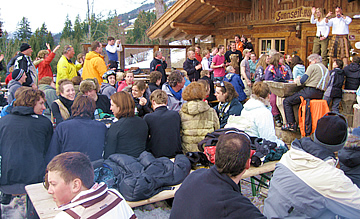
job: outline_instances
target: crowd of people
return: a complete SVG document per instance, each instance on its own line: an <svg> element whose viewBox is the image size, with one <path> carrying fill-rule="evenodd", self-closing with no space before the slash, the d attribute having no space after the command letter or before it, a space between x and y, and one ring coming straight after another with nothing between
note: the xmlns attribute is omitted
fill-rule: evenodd
<svg viewBox="0 0 360 219"><path fill-rule="evenodd" d="M168 77L165 71L167 64L161 51L156 51L150 66L150 80L148 84L143 81L134 80L134 73L128 70L124 72L120 71L117 52L122 50L121 41L109 36L106 50L109 61L108 66L104 60L102 43L96 41L92 43L90 52L78 55L76 65L72 60L75 54L72 45L65 45L57 65L57 74L55 82L50 65L60 46L39 51L38 60L31 61L32 47L26 43L20 44L19 53L9 62L8 106L2 110L0 120L1 202L5 204L13 194L25 194L24 185L41 182L45 176L48 183L48 192L52 194L58 207L63 211L58 218L68 214L85 215L100 213L82 209L82 196L95 196L99 191L107 197L105 203L116 203L103 214L114 215L118 214L131 218L136 217L119 192L107 188L105 184L94 184L94 171L90 162L109 158L116 153L138 158L145 151L149 152L156 158L173 158L180 154L199 151L197 144L208 134L220 128L237 128L242 132L230 132L220 137L217 145L215 166L207 170L196 171L187 177L175 197L170 218L231 217L235 218L240 214L253 218L303 216L319 218L337 215L351 218L360 213L359 164L351 166L347 154L358 151L357 143L360 138L355 132L348 143L347 120L339 113L339 106L342 96L342 88L345 80L345 89L358 90L360 83L360 58L355 56L348 66L342 56L331 60L332 71L328 70L325 49L330 25L336 30L339 24L336 18L328 19L331 13L324 17L320 9L313 9L311 22L317 25L319 36L314 44L314 53L308 57L309 65L307 69L299 56L282 54L273 49L257 57L250 39L236 34L227 52L224 45L201 51L201 46L188 49L182 71L173 70ZM250 136L261 138L286 146L275 134L275 125L286 131L298 131L292 107L301 102L301 97L308 99L325 99L334 111L321 118L312 138L303 138L292 143L291 148L283 157L274 173L263 215L248 199L241 195L238 185L243 174L250 166ZM276 103L276 98L264 81L291 82L304 87L283 101L286 118L282 118ZM348 25L350 21L336 8L336 16ZM339 151L340 165L341 170L336 168L335 151ZM109 128L102 121L109 118L112 122ZM28 215L36 217L36 213L30 209ZM307 195L297 197L300 192ZM206 207L197 203L207 203ZM346 42L345 38L338 38Z"/></svg>

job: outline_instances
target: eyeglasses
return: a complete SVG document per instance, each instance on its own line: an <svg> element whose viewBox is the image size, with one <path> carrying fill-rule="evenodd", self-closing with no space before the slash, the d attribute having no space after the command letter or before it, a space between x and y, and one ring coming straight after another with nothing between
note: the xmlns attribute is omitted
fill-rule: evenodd
<svg viewBox="0 0 360 219"><path fill-rule="evenodd" d="M225 134L229 134L234 133L245 136L249 141L250 143L251 141L251 139L249 135L243 131L241 130L235 129L237 130L230 130L225 132Z"/></svg>
<svg viewBox="0 0 360 219"><path fill-rule="evenodd" d="M215 82L216 86L225 88L224 89L224 92L222 93L226 93L226 87L223 81L219 81Z"/></svg>

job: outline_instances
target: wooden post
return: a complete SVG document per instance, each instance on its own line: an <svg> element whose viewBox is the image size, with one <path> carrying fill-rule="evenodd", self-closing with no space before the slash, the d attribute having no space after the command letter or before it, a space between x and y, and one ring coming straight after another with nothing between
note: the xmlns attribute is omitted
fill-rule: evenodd
<svg viewBox="0 0 360 219"><path fill-rule="evenodd" d="M195 47L195 37L193 37L191 41L192 45L192 47Z"/></svg>
<svg viewBox="0 0 360 219"><path fill-rule="evenodd" d="M120 53L120 68L125 69L125 49L123 45L121 45L122 47L122 51Z"/></svg>

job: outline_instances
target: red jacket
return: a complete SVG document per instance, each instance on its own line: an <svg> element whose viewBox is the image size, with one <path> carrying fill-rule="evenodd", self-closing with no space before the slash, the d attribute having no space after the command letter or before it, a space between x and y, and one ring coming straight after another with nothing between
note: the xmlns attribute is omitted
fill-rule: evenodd
<svg viewBox="0 0 360 219"><path fill-rule="evenodd" d="M53 59L54 59L55 55L51 50L47 50L49 51L49 55L42 61L37 65L35 66L38 70L38 80L42 80L40 79L44 77L49 77L53 78L53 73L50 64Z"/></svg>

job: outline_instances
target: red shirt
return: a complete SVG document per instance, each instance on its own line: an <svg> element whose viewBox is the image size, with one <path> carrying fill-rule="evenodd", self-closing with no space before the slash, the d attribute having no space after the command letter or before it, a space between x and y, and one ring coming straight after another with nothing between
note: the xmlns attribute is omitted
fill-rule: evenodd
<svg viewBox="0 0 360 219"><path fill-rule="evenodd" d="M202 58L200 54L195 52L195 57L201 64Z"/></svg>

